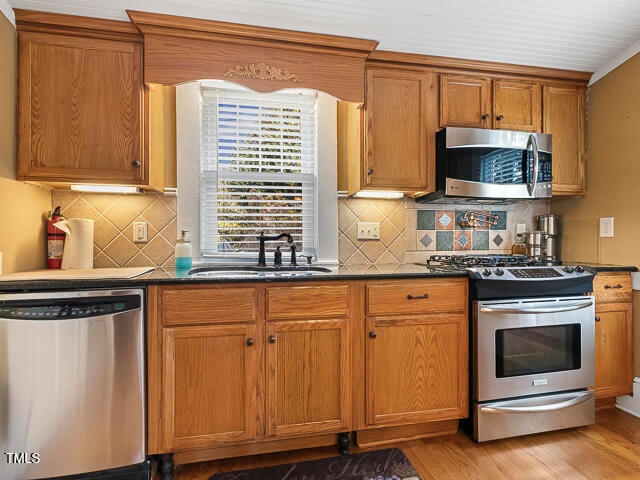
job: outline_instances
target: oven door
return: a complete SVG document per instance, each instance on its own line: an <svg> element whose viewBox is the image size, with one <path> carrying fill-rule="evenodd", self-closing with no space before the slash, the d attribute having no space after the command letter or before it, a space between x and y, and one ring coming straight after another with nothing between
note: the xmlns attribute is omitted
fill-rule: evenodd
<svg viewBox="0 0 640 480"><path fill-rule="evenodd" d="M473 302L473 321L474 399L479 402L587 388L595 383L595 329L594 324L595 310L593 297L587 296L543 298L534 299L530 298Z"/></svg>

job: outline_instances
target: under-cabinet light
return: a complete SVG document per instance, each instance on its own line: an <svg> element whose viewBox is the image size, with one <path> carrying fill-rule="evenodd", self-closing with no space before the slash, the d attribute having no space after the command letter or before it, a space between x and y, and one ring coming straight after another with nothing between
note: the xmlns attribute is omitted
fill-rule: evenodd
<svg viewBox="0 0 640 480"><path fill-rule="evenodd" d="M383 199L394 199L403 198L403 192L389 191L366 190L356 192L351 196L354 198L360 198Z"/></svg>
<svg viewBox="0 0 640 480"><path fill-rule="evenodd" d="M70 190L82 192L101 193L143 193L143 190L138 187L134 186L112 185L94 185L72 184Z"/></svg>

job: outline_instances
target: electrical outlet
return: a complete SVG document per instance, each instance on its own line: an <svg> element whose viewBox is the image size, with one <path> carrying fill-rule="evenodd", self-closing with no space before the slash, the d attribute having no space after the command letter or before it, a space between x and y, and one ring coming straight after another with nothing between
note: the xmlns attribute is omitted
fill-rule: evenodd
<svg viewBox="0 0 640 480"><path fill-rule="evenodd" d="M606 217L604 218L600 218L600 237L614 237L614 217Z"/></svg>
<svg viewBox="0 0 640 480"><path fill-rule="evenodd" d="M139 243L143 243L148 241L147 232L147 222L133 222L133 241Z"/></svg>
<svg viewBox="0 0 640 480"><path fill-rule="evenodd" d="M358 226L357 237L358 240L380 240L380 223L376 222L358 222Z"/></svg>

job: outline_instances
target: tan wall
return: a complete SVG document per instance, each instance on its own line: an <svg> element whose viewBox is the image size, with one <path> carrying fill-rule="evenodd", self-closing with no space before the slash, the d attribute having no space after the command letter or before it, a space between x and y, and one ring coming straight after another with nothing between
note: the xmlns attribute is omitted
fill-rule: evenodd
<svg viewBox="0 0 640 480"><path fill-rule="evenodd" d="M589 98L588 140L587 193L582 199L552 200L551 212L562 216L564 259L612 264L640 265L640 135L640 90L637 85L640 80L640 53L589 87ZM599 217L614 217L615 238L598 238ZM580 245L580 254L571 253L571 248Z"/></svg>
<svg viewBox="0 0 640 480"><path fill-rule="evenodd" d="M640 88L640 54L638 54L591 86L589 92L587 191L583 199L552 200L551 211L562 218L561 227L563 259L609 264L640 265ZM634 294L634 374L640 376L640 304L637 298L638 294ZM599 238L599 217L614 217L614 238Z"/></svg>
<svg viewBox="0 0 640 480"><path fill-rule="evenodd" d="M44 268L45 264L45 232L44 213L51 209L51 193L41 188L15 181L15 127L16 83L16 34L14 26L0 12L0 208L2 225L0 229L0 249L3 253L3 273Z"/></svg>

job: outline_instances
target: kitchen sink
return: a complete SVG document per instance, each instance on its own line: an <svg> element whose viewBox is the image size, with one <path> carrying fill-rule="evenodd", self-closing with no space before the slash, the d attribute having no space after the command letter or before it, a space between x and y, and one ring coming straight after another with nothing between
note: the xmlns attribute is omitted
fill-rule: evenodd
<svg viewBox="0 0 640 480"><path fill-rule="evenodd" d="M325 267L313 266L268 266L264 267L245 265L214 265L194 268L188 272L188 277L199 278L236 278L241 277L245 278L284 277L315 276L313 275L332 273L331 269Z"/></svg>

